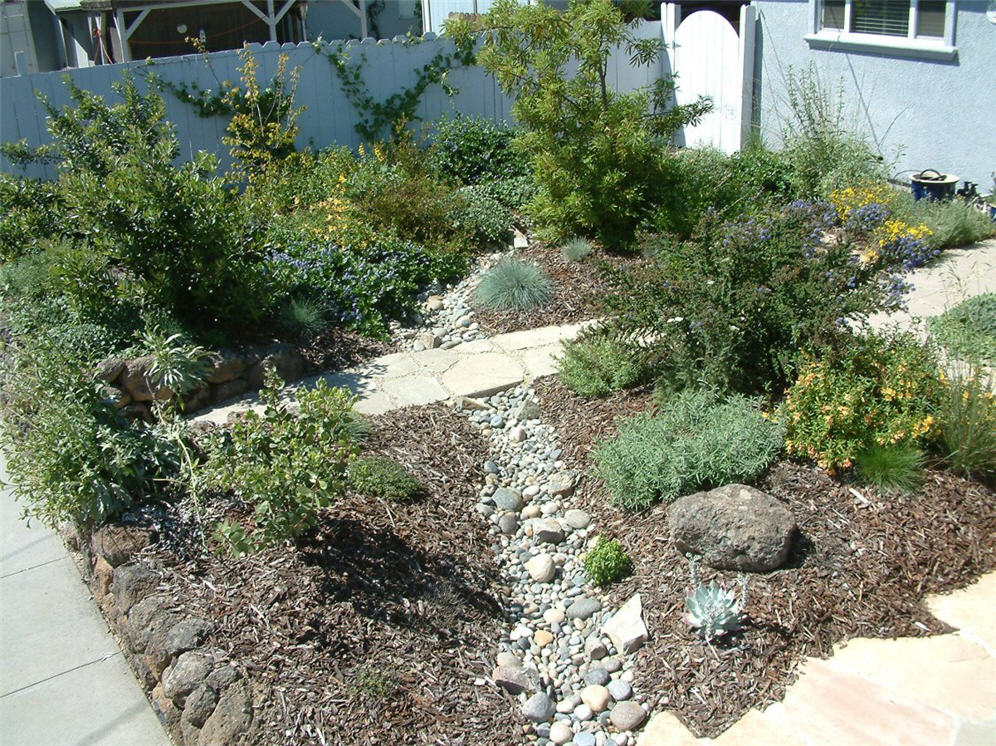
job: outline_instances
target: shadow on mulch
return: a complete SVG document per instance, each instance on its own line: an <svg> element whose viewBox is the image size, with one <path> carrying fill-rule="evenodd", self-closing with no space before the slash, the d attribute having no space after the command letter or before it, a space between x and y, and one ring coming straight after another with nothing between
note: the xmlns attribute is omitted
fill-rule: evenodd
<svg viewBox="0 0 996 746"><path fill-rule="evenodd" d="M410 544L389 528L371 526L368 521L351 518L333 518L323 525L320 540L301 547L300 554L302 564L320 572L319 595L324 603L350 603L356 612L367 619L425 634L436 635L441 641L451 637L463 619L494 619L500 616L501 608L490 594L480 589L479 579L471 578L459 559L453 556L433 554Z"/></svg>
<svg viewBox="0 0 996 746"><path fill-rule="evenodd" d="M255 709L253 744L474 744L506 746L522 740L516 700L492 686L474 684L490 675L495 647L506 623L497 600L505 596L484 521L474 511L481 465L488 455L487 445L467 419L439 405L401 409L375 419L365 450L398 459L426 486L426 497L413 505L400 505L347 493L330 508L309 540L234 560L201 552L186 558L159 544L148 559L158 564L175 603L188 612L214 621L213 644L222 648L249 674Z"/></svg>
<svg viewBox="0 0 996 746"><path fill-rule="evenodd" d="M556 427L567 465L586 473L573 500L591 513L599 530L620 540L633 559L634 574L609 589L610 600L617 605L639 591L651 639L637 653L634 687L658 707L671 710L698 736L715 737L752 708L762 708L782 698L803 657L829 657L835 645L854 637L924 636L951 631L928 613L922 602L924 595L961 588L996 567L996 494L984 485L937 471L928 471L922 488L909 496L884 495L862 488L860 500L849 488L811 466L785 461L771 468L757 486L782 501L796 518L800 532L787 567L768 574L751 576L746 610L750 619L743 632L723 645L704 646L681 619L690 581L686 560L672 547L664 505L633 515L611 505L605 487L591 472L593 443L615 433L617 417L650 409L650 391L621 392L602 400L584 400L568 391L554 377L535 382L544 421ZM734 587L735 575L699 568L704 583L717 578L728 587Z"/></svg>

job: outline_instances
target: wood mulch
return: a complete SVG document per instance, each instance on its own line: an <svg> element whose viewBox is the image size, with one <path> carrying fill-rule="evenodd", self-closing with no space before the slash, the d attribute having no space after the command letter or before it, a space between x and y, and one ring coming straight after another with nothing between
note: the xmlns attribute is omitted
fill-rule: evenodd
<svg viewBox="0 0 996 746"><path fill-rule="evenodd" d="M505 596L484 523L473 509L488 446L465 418L440 405L400 409L373 420L374 431L364 450L398 459L426 486L426 496L414 505L393 504L348 494L327 511L311 540L238 559L216 557L188 541L191 552L176 551L181 542L157 545L146 558L163 572L163 584L173 590L174 600L188 612L214 621L214 641L245 669L254 689L255 725L249 741L255 744L513 744L522 736L514 699L490 686L473 683L490 675L496 644L506 623L498 601Z"/></svg>
<svg viewBox="0 0 996 746"><path fill-rule="evenodd" d="M553 325L571 324L599 317L599 299L605 291L605 284L598 267L603 261L615 266L634 266L644 261L638 254L628 255L609 254L596 247L592 253L582 261L568 261L563 257L559 246L550 246L540 243L533 243L528 248L515 252L516 258L536 264L546 272L554 282L553 296L550 302L543 307L523 312L502 312L476 308L474 319L487 336Z"/></svg>
<svg viewBox="0 0 996 746"><path fill-rule="evenodd" d="M651 640L637 653L635 689L647 693L658 706L672 710L697 736L715 737L749 710L780 700L804 656L829 657L834 644L855 637L925 636L951 631L931 615L921 601L926 594L953 590L996 568L996 494L985 486L938 471L928 471L922 488L908 496L886 495L834 481L815 467L786 461L773 467L758 486L787 504L801 529L786 568L769 574L751 576L747 609L750 619L745 631L723 645L705 646L681 620L689 585L688 564L670 544L666 510L662 505L635 515L610 506L604 486L589 470L574 498L604 532L620 540L635 562L632 576L612 587L608 594L617 605L639 591ZM553 377L536 382L537 395L545 420L556 427L566 460L574 469L590 470L593 443L616 432L615 419L651 407L648 390L617 394L603 400L585 400L569 392ZM733 588L735 576L702 570L703 582L716 578Z"/></svg>

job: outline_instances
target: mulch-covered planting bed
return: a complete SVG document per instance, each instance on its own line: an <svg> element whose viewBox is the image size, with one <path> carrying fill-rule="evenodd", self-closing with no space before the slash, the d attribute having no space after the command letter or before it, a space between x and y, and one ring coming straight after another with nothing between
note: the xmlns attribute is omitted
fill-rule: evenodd
<svg viewBox="0 0 996 746"><path fill-rule="evenodd" d="M488 676L504 620L497 600L503 595L484 521L472 510L487 446L463 416L438 405L400 409L373 420L374 431L365 449L400 460L425 485L428 494L414 505L399 505L348 494L326 513L314 537L295 548L280 548L239 559L219 558L199 549L183 554L181 541L153 547L147 559L164 571L163 585L172 590L176 606L214 621L214 639L247 674L252 686L255 712L251 744L512 744L522 735L512 699L494 687L474 684L476 678Z"/></svg>
<svg viewBox="0 0 996 746"><path fill-rule="evenodd" d="M379 356L393 352L393 346L389 343L360 335L356 333L334 328L327 328L309 339L298 341L295 346L313 370L320 371L339 370L361 364Z"/></svg>
<svg viewBox="0 0 996 746"><path fill-rule="evenodd" d="M596 248L584 261L569 261L562 257L560 246L548 246L541 243L533 243L528 248L515 252L516 258L537 264L550 276L554 283L552 300L543 307L523 312L501 312L476 308L474 319L488 336L552 325L571 324L598 317L601 313L598 302L605 289L605 283L599 270L599 263L606 262L618 266L631 266L644 261L638 254L624 256L608 254Z"/></svg>
<svg viewBox="0 0 996 746"><path fill-rule="evenodd" d="M785 570L750 577L748 608L749 622L743 633L721 645L705 646L681 619L689 583L688 564L670 544L666 510L662 505L635 516L610 506L604 485L589 472L573 498L594 516L602 530L620 540L633 559L634 573L609 591L616 604L639 591L651 640L637 653L635 689L649 694L659 707L673 710L697 736L716 736L748 711L781 699L795 675L796 665L806 656L828 657L835 643L854 637L922 636L951 631L927 611L921 600L927 594L959 588L996 566L996 493L979 484L938 471L928 471L922 488L908 496L886 495L834 481L819 469L785 461L773 467L758 486L784 502L796 519L800 532ZM648 390L618 394L603 400L585 400L569 392L554 377L537 381L536 392L545 420L556 427L567 463L578 470L590 469L592 443L615 432L615 419L650 407ZM720 581L734 588L734 574L724 574ZM717 576L703 567L703 583Z"/></svg>

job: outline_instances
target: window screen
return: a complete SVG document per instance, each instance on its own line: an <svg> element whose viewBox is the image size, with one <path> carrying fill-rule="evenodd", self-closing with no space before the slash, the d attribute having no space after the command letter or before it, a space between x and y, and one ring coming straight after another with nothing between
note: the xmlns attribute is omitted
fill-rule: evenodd
<svg viewBox="0 0 996 746"><path fill-rule="evenodd" d="M854 0L852 6L851 31L857 33L866 33L907 37L909 29L910 2L897 0Z"/></svg>
<svg viewBox="0 0 996 746"><path fill-rule="evenodd" d="M844 29L844 12L845 0L824 0L822 10L822 28Z"/></svg>
<svg viewBox="0 0 996 746"><path fill-rule="evenodd" d="M945 13L946 3L942 0L920 0L918 7L916 37L930 37L943 38L945 34Z"/></svg>

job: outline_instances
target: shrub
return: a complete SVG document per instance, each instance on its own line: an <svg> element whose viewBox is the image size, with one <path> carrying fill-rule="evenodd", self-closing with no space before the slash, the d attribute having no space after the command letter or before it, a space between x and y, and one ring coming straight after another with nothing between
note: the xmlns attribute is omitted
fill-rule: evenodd
<svg viewBox="0 0 996 746"><path fill-rule="evenodd" d="M606 245L626 246L657 195L666 140L684 124L697 118L708 106L704 101L688 107L671 107L673 87L663 80L655 89L618 93L607 84L609 54L618 49L638 63L648 65L658 60L662 47L658 39L637 39L635 25L611 0L570 3L565 12L543 4L521 5L515 0L497 0L485 16L448 21L446 33L463 42L475 32L484 32L478 59L507 94L514 96L513 115L523 128L515 146L529 155L532 173L539 190L527 209L545 237L558 241L579 233L597 236Z"/></svg>
<svg viewBox="0 0 996 746"><path fill-rule="evenodd" d="M58 327L51 325L41 335L24 328L15 333L13 350L7 349L7 363L16 366L5 371L5 405L2 424L2 440L7 453L7 465L17 498L26 501L25 512L53 526L62 521L71 521L84 533L139 503L156 496L175 471L176 453L157 431L139 423L131 423L105 398L101 383L92 379L92 365L99 361L106 346L102 332L77 325Z"/></svg>
<svg viewBox="0 0 996 746"><path fill-rule="evenodd" d="M347 473L348 486L351 490L364 495L384 499L392 502L405 503L412 502L422 495L424 490L421 484L401 465L389 458L377 456L368 456L357 459L349 465Z"/></svg>
<svg viewBox="0 0 996 746"><path fill-rule="evenodd" d="M715 216L705 221L692 241L682 242L651 233L640 242L652 260L639 268L606 268L610 290L606 302L606 336L627 345L636 356L644 356L662 382L676 389L704 382L721 389L752 393L780 390L789 382L802 345L830 342L849 319L858 322L872 312L900 307L906 287L885 258L864 264L855 260L852 244L824 240L825 233L836 224L836 212L824 203L796 203L749 220L724 221Z"/></svg>
<svg viewBox="0 0 996 746"><path fill-rule="evenodd" d="M558 361L558 375L567 388L584 397L599 397L638 384L644 376L644 369L628 348L608 338L595 336L590 338L563 343L563 354Z"/></svg>
<svg viewBox="0 0 996 746"><path fill-rule="evenodd" d="M791 167L790 179L796 196L803 198L825 197L834 190L869 181L885 181L886 174L881 159L874 151L863 135L850 130L846 125L843 88L832 93L819 78L815 67L811 66L800 72L789 71L786 81L791 115L784 125L782 135L785 157Z"/></svg>
<svg viewBox="0 0 996 746"><path fill-rule="evenodd" d="M837 211L843 231L861 246L860 261L864 263L884 262L908 270L921 266L940 253L932 244L933 232L925 223L911 224L898 216L895 208L900 194L885 182L876 184L865 184L833 191L829 198Z"/></svg>
<svg viewBox="0 0 996 746"><path fill-rule="evenodd" d="M596 544L584 557L583 564L588 580L597 586L603 587L622 579L631 572L632 563L629 557L618 540L608 540L600 535Z"/></svg>
<svg viewBox="0 0 996 746"><path fill-rule="evenodd" d="M459 184L472 185L493 181L522 177L527 173L527 162L511 145L516 132L505 123L459 114L455 117L443 117L433 123L434 135L431 153L441 174L446 178Z"/></svg>
<svg viewBox="0 0 996 746"><path fill-rule="evenodd" d="M857 477L862 484L870 485L881 491L896 491L902 493L910 493L919 486L923 478L924 455L919 449L908 443L893 445L882 445L875 443L856 456L855 466Z"/></svg>
<svg viewBox="0 0 996 746"><path fill-rule="evenodd" d="M507 244L511 230L512 215L509 209L477 187L466 187L457 192L460 199L458 206L450 213L449 219L458 233L472 237L474 248Z"/></svg>
<svg viewBox="0 0 996 746"><path fill-rule="evenodd" d="M229 433L214 437L207 445L207 460L203 468L203 482L206 487L231 492L252 510L252 515L222 522L216 528L215 538L235 555L295 539L316 525L319 512L344 491L347 465L357 449L348 427L353 399L347 390L329 387L321 379L314 389L298 393L299 415L292 414L281 398L282 383L271 369L260 395L265 405L263 416L250 411L233 425Z"/></svg>
<svg viewBox="0 0 996 746"><path fill-rule="evenodd" d="M996 401L993 396L994 382L992 375L975 366L957 369L949 380L945 381L944 392L937 411L939 432L938 447L941 455L954 471L967 477L980 479L991 483L996 476Z"/></svg>
<svg viewBox="0 0 996 746"><path fill-rule="evenodd" d="M928 327L935 340L953 355L961 359L989 366L996 366L996 293L987 293L967 299L942 314L928 319Z"/></svg>
<svg viewBox="0 0 996 746"><path fill-rule="evenodd" d="M579 237L575 237L566 242L562 249L562 254L565 259L572 262L580 261L591 254L593 250L593 245L591 241L585 238Z"/></svg>
<svg viewBox="0 0 996 746"><path fill-rule="evenodd" d="M46 103L49 114L47 123L54 142L47 150L60 169L58 188L62 212L58 228L70 249L62 258L69 263L64 274L75 286L73 297L84 306L99 307L107 302L110 287L116 295L127 294L135 303L162 309L194 330L243 330L266 314L267 294L258 274L258 264L244 237L245 216L239 196L227 190L221 180L214 177L215 161L204 155L179 167L172 164L180 150L172 128L164 118L163 100L153 93L140 94L130 77L112 86L122 101L112 104L67 82L74 106L57 110Z"/></svg>
<svg viewBox="0 0 996 746"><path fill-rule="evenodd" d="M788 428L787 447L789 452L811 459L828 471L851 468L860 454L875 446L914 447L937 434L937 422L934 413L943 392L935 354L912 335L852 337L821 357L811 357L800 369L798 378L786 394L782 410Z"/></svg>
<svg viewBox="0 0 996 746"><path fill-rule="evenodd" d="M992 236L996 233L996 228L987 214L957 199L942 201L925 199L914 202L912 195L907 192L899 192L893 205L895 213L910 223L921 223L927 226L931 232L927 242L935 249L941 249L968 245Z"/></svg>
<svg viewBox="0 0 996 746"><path fill-rule="evenodd" d="M5 174L0 174L0 262L7 263L23 255L31 253L38 242L59 234L61 230L60 219L62 212L61 197L56 184L52 182L18 178Z"/></svg>
<svg viewBox="0 0 996 746"><path fill-rule="evenodd" d="M484 272L473 294L473 302L479 307L503 311L525 311L545 305L551 299L553 286L552 280L536 265L513 258L504 258Z"/></svg>
<svg viewBox="0 0 996 746"><path fill-rule="evenodd" d="M595 452L597 471L606 484L615 503L632 510L642 510L659 501L670 502L684 494L733 482L748 482L758 476L779 455L783 439L783 426L763 417L758 402L736 395L720 400L713 392L688 390L667 401L658 415L643 414L620 422L618 435L599 444Z"/></svg>
<svg viewBox="0 0 996 746"><path fill-rule="evenodd" d="M523 176L481 183L468 188L474 192L491 198L511 211L518 211L536 195L536 187L530 176Z"/></svg>
<svg viewBox="0 0 996 746"><path fill-rule="evenodd" d="M328 241L312 240L291 233L276 240L267 262L272 285L320 303L325 317L331 322L372 336L386 336L390 319L405 319L416 310L419 290L435 281L449 281L466 269L466 258L458 254L432 252L419 245L386 234L374 245L364 248L342 248Z"/></svg>

